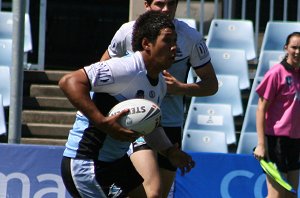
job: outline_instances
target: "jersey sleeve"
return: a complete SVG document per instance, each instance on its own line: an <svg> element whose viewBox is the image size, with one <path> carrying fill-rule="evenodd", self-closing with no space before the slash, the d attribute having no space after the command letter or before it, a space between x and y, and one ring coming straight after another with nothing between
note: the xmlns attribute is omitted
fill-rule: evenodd
<svg viewBox="0 0 300 198"><path fill-rule="evenodd" d="M201 35L200 34L201 38L200 36L201 39L196 40L193 45L190 57L190 62L192 66L193 67L197 68L198 67L202 67L209 62L210 62L211 58L206 44L204 39L203 39Z"/></svg>
<svg viewBox="0 0 300 198"><path fill-rule="evenodd" d="M103 92L111 94L116 94L123 90L124 88L127 84L123 82L126 82L130 81L130 76L125 66L123 67L121 62L120 61L118 69L113 69L117 67L111 67L113 61L109 61L111 60L101 62L98 62L86 67L84 67L84 69L88 77L91 87L91 91L98 92Z"/></svg>
<svg viewBox="0 0 300 198"><path fill-rule="evenodd" d="M178 20L174 20L178 37L178 47L182 52L184 54L189 57L189 63L193 68L201 67L205 66L211 59L208 49L202 34L200 32L184 23L184 22Z"/></svg>
<svg viewBox="0 0 300 198"><path fill-rule="evenodd" d="M111 41L110 45L108 46L108 50L110 57L121 57L127 55L128 51L132 51L131 44L132 30L134 22L128 22L130 23L123 24L120 28L115 34Z"/></svg>

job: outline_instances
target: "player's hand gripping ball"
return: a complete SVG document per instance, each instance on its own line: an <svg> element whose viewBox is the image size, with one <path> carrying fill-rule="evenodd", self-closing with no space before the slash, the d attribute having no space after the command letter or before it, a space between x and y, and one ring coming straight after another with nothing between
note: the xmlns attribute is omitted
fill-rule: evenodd
<svg viewBox="0 0 300 198"><path fill-rule="evenodd" d="M130 111L129 113L122 117L121 118L119 122L123 127L140 133L144 135L151 133L159 124L161 119L161 112L159 106L153 102L149 100L145 99L129 99L124 101L123 101L114 106L110 111L108 115L110 116L113 115L120 113L121 111L125 109L129 109Z"/></svg>

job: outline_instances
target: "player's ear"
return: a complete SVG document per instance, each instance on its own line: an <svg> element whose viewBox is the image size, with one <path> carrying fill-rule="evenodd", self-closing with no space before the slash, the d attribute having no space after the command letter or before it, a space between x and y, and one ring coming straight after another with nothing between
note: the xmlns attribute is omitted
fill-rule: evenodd
<svg viewBox="0 0 300 198"><path fill-rule="evenodd" d="M148 39L147 38L143 38L142 43L143 49L147 51L150 49L150 43Z"/></svg>

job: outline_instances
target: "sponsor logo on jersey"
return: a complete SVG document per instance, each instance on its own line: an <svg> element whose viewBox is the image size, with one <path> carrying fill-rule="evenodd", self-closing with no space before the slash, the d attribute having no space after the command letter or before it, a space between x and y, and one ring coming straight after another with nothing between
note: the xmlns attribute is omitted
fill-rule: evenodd
<svg viewBox="0 0 300 198"><path fill-rule="evenodd" d="M292 85L292 83L293 81L291 76L287 76L286 79L286 83L288 86Z"/></svg>
<svg viewBox="0 0 300 198"><path fill-rule="evenodd" d="M155 95L155 91L151 90L150 92L149 90L149 97L151 98L155 98L156 94Z"/></svg>
<svg viewBox="0 0 300 198"><path fill-rule="evenodd" d="M97 76L96 81L96 86L100 86L114 83L114 79L112 75L112 73L109 66L106 64L104 63L106 62L101 62L99 67L98 67L96 72Z"/></svg>
<svg viewBox="0 0 300 198"><path fill-rule="evenodd" d="M207 56L208 52L207 45L206 47L205 43L198 43L196 47L197 51L199 55L199 56L203 58L203 57Z"/></svg>

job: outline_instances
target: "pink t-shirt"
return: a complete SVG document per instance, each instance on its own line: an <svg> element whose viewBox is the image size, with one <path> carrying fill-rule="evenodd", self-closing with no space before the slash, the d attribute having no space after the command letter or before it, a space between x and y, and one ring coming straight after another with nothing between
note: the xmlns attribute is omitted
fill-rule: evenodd
<svg viewBox="0 0 300 198"><path fill-rule="evenodd" d="M276 64L266 73L263 79L256 89L256 91L260 97L261 96L270 102L270 105L266 114L266 127L265 132L267 135L286 136L293 138L300 138L300 71L292 68L287 69L281 64Z"/></svg>

